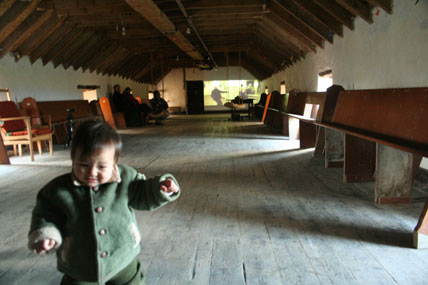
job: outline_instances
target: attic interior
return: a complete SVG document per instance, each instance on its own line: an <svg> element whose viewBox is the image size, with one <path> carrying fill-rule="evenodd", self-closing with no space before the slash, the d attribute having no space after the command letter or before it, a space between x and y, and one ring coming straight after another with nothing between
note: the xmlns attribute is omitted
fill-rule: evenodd
<svg viewBox="0 0 428 285"><path fill-rule="evenodd" d="M72 164L68 142L67 110L72 108L75 126L92 116L114 123L123 141L119 164L127 164L150 178L169 171L178 179L182 192L178 200L153 212L135 211L141 235L141 251L138 255L148 284L377 284L381 283L422 284L428 275L424 262L428 256L428 172L427 93L428 2L417 0L233 0L2 0L0 7L0 105L5 101L24 115L27 102L35 102L41 115L50 115L50 134L40 134L39 141L22 146L10 141L3 129L6 116L0 114L3 145L0 149L0 233L0 284L59 284L63 274L56 270L55 255L40 256L27 250L27 237L37 192L56 176L70 172ZM162 126L127 127L111 102L115 84L131 88L137 99L148 105L156 89L169 105L170 115ZM236 96L252 101L240 107L227 107ZM188 86L203 86L195 98ZM110 116L105 115L103 101L109 100ZM256 106L264 91L270 99ZM203 109L192 110L201 101ZM328 78L326 85L321 87L321 80Z"/></svg>

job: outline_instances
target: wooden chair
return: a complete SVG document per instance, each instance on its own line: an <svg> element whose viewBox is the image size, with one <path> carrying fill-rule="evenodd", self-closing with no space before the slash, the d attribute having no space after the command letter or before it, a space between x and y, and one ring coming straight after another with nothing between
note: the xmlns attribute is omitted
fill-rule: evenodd
<svg viewBox="0 0 428 285"><path fill-rule="evenodd" d="M42 154L41 141L49 141L49 148L50 156L53 156L52 135L50 116L48 116L48 123L47 127L33 129L30 121L32 117L28 116L22 116L16 105L13 101L0 102L0 118L4 123L0 130L4 145L12 145L16 156L16 150L18 146L19 154L22 157L22 145L28 145L31 158L31 161L34 161L34 153L33 142L37 143L39 154Z"/></svg>
<svg viewBox="0 0 428 285"><path fill-rule="evenodd" d="M108 97L103 97L99 99L99 104L102 111L102 114L104 119L111 127L116 128L122 129L126 128L126 123L124 118L124 114L121 112L112 112L112 106Z"/></svg>

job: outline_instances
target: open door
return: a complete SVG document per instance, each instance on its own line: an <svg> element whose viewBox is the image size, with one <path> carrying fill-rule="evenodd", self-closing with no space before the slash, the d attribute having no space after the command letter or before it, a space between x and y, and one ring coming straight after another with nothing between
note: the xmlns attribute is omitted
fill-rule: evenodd
<svg viewBox="0 0 428 285"><path fill-rule="evenodd" d="M200 114L204 113L204 95L203 91L204 87L203 81L186 81L187 91L187 106L188 114Z"/></svg>

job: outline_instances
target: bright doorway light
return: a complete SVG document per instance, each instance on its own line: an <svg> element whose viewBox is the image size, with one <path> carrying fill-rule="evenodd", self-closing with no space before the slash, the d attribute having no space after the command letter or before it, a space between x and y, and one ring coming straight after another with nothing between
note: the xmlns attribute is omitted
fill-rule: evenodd
<svg viewBox="0 0 428 285"><path fill-rule="evenodd" d="M317 91L319 92L323 92L327 90L332 84L333 86L332 70L327 70L323 72L320 72L318 78L318 82Z"/></svg>

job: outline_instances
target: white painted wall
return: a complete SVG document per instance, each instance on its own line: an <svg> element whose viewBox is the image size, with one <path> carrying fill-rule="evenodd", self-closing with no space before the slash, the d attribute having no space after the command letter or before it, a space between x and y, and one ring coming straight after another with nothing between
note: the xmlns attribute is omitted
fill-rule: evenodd
<svg viewBox="0 0 428 285"><path fill-rule="evenodd" d="M428 74L426 66L428 66L428 1L420 1L415 5L416 0L395 0L393 4L393 14L390 15L380 9L379 17L375 15L377 9L373 10L373 23L369 24L360 18L355 19L355 30L351 31L345 27L343 39L335 35L333 44L327 43L323 51L318 49L316 54L309 54L303 61L297 62L291 68L273 75L262 83L268 86L270 91L279 89L281 81L285 81L288 89L296 88L306 91L316 91L318 73L331 68L333 72L333 83L341 85L347 90L358 89L416 87L428 86Z"/></svg>
<svg viewBox="0 0 428 285"><path fill-rule="evenodd" d="M15 63L13 56L7 53L0 61L0 88L9 88L12 99L16 102L21 102L23 98L32 97L39 101L66 100L79 100L83 99L83 90L77 89L77 85L99 85L101 89L97 89L97 94L98 98L105 96L113 92L113 85L120 84L123 90L127 85L134 90L134 95L147 99L147 85L139 83L116 76L115 77L99 74L95 72L90 73L88 70L84 73L81 68L76 71L71 67L66 70L61 66L54 69L53 64L49 63L43 66L41 59L32 64L27 56Z"/></svg>
<svg viewBox="0 0 428 285"><path fill-rule="evenodd" d="M204 81L221 80L255 80L254 76L247 71L246 69L238 67L221 67L217 70L203 71L196 68L186 68L184 73L183 68L179 69L175 69L170 72L164 77L163 82L161 80L156 87L159 90L165 89L163 96L170 106L176 107L180 106L182 111L186 111L186 91L184 85L184 75L186 81L195 81L200 80Z"/></svg>

